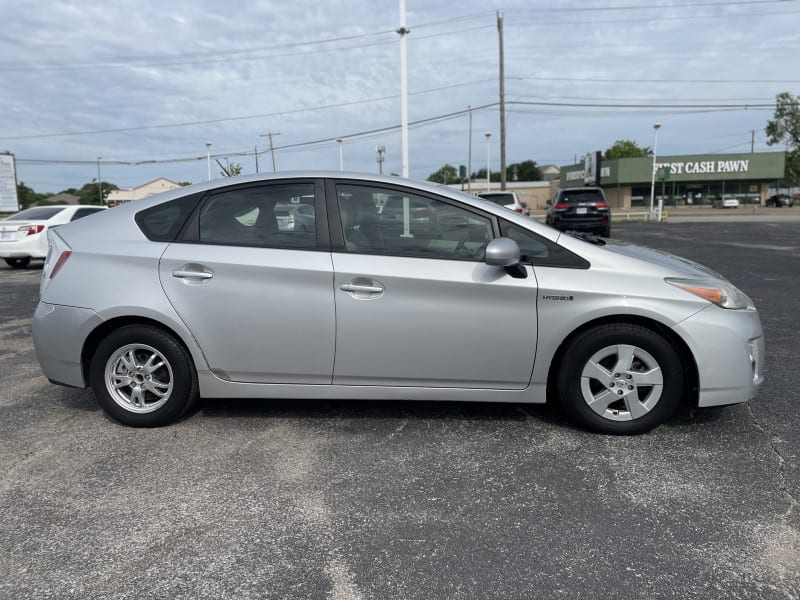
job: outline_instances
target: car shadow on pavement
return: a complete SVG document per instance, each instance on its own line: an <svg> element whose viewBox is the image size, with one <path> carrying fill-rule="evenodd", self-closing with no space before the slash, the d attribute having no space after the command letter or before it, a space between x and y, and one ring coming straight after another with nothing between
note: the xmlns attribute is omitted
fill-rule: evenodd
<svg viewBox="0 0 800 600"><path fill-rule="evenodd" d="M260 419L287 418L317 420L393 420L416 419L421 421L430 420L522 422L527 420L543 427L583 431L569 421L560 405L556 402L540 404L418 401L308 400L200 399L193 409L183 417L184 421L196 418L225 419L247 418ZM718 421L726 415L726 411L719 408L702 409L682 405L663 426L668 427L690 427Z"/></svg>

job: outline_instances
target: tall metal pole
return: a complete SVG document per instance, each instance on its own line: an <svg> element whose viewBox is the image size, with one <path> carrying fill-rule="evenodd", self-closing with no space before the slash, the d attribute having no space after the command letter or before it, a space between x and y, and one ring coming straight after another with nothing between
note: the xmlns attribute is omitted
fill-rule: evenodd
<svg viewBox="0 0 800 600"><path fill-rule="evenodd" d="M407 75L407 45L406 36L410 30L406 28L406 4L405 0L400 0L400 27L396 30L400 37L400 45L401 93L401 113L402 145L402 177L409 178L408 122Z"/></svg>
<svg viewBox="0 0 800 600"><path fill-rule="evenodd" d="M97 176L99 200L99 204L103 204L103 199L101 179L100 168L100 161L102 157L97 157Z"/></svg>
<svg viewBox="0 0 800 600"><path fill-rule="evenodd" d="M503 14L497 11L497 24L499 39L499 91L500 113L500 172L501 190L506 191L506 125L505 104L504 81L504 53L503 30Z"/></svg>
<svg viewBox="0 0 800 600"><path fill-rule="evenodd" d="M655 183L656 171L657 149L657 145L658 131L661 126L660 122L653 125L654 131L653 156L652 167L651 182L650 205L650 218L652 219L654 215L654 199Z"/></svg>
<svg viewBox="0 0 800 600"><path fill-rule="evenodd" d="M339 170L343 172L343 150L342 146L343 142L342 138L337 138L336 140L338 144L339 150Z"/></svg>
<svg viewBox="0 0 800 600"><path fill-rule="evenodd" d="M377 161L379 165L379 174L383 174L383 166L385 151L385 146L380 145L375 148L377 155Z"/></svg>
<svg viewBox="0 0 800 600"><path fill-rule="evenodd" d="M489 192L491 187L491 183L490 176L491 173L490 168L490 142L491 132L486 132L485 135L487 143L486 150L487 148L487 159L486 178L487 186L486 191Z"/></svg>
<svg viewBox="0 0 800 600"><path fill-rule="evenodd" d="M206 145L207 155L207 161L208 181L211 181L211 176L210 155L210 148L212 144L211 142L206 142L205 147Z"/></svg>
<svg viewBox="0 0 800 600"><path fill-rule="evenodd" d="M471 170L472 148L472 117L471 106L468 106L469 114L469 127L468 150L468 155L467 178L467 189L468 193L471 193Z"/></svg>

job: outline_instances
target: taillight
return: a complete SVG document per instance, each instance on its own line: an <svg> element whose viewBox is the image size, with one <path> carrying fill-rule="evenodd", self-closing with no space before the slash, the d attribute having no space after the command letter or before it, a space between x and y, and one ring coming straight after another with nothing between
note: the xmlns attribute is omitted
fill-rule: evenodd
<svg viewBox="0 0 800 600"><path fill-rule="evenodd" d="M73 252L70 250L66 250L61 252L50 274L49 279L53 279L69 258Z"/></svg>
<svg viewBox="0 0 800 600"><path fill-rule="evenodd" d="M595 204L596 208L608 208L609 206L607 202L596 202Z"/></svg>
<svg viewBox="0 0 800 600"><path fill-rule="evenodd" d="M23 225L18 228L18 231L22 231L26 232L26 236L34 235L40 233L45 229L45 225L40 224L38 225Z"/></svg>
<svg viewBox="0 0 800 600"><path fill-rule="evenodd" d="M520 207L515 207L514 211L521 214L524 212L522 208Z"/></svg>
<svg viewBox="0 0 800 600"><path fill-rule="evenodd" d="M561 211L568 210L570 204L566 203L557 203L554 208Z"/></svg>

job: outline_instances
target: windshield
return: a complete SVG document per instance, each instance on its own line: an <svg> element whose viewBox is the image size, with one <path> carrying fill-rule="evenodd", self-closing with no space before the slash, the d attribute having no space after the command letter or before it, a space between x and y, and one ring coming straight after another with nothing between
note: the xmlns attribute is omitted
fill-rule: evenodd
<svg viewBox="0 0 800 600"><path fill-rule="evenodd" d="M58 206L56 207L35 207L24 210L6 219L11 221L30 220L48 220L66 208L62 206Z"/></svg>

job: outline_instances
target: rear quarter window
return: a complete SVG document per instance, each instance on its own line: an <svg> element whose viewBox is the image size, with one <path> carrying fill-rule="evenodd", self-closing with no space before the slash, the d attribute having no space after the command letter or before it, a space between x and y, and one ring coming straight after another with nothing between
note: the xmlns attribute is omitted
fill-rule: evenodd
<svg viewBox="0 0 800 600"><path fill-rule="evenodd" d="M135 217L136 223L147 238L153 241L171 242L175 240L183 226L201 198L201 194L195 194L154 206L137 213Z"/></svg>

